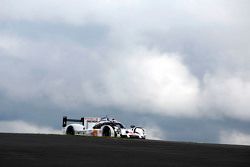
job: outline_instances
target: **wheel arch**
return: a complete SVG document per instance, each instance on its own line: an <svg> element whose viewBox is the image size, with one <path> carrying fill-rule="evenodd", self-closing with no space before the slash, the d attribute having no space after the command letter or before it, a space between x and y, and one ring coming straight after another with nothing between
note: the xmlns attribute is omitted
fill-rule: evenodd
<svg viewBox="0 0 250 167"><path fill-rule="evenodd" d="M84 127L83 125L79 124L70 124L66 126L65 129L65 134L69 134L73 135L78 134L78 133L83 131Z"/></svg>
<svg viewBox="0 0 250 167"><path fill-rule="evenodd" d="M109 125L105 125L101 127L102 136L113 137L115 137L115 132L113 127ZM107 130L109 130L109 135L107 135Z"/></svg>

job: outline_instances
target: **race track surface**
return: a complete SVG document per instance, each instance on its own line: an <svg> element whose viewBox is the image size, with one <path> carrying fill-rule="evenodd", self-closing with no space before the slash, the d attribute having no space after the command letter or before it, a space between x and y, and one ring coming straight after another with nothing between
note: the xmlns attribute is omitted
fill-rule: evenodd
<svg viewBox="0 0 250 167"><path fill-rule="evenodd" d="M85 166L120 167L137 166L141 167L152 166L157 167L164 166L177 167L181 166L186 167L194 167L198 166L203 167L209 166L214 167L239 167L243 166L248 167L250 166L250 146L223 145L190 143L172 142L145 140L134 140L122 139L102 138L75 136L53 135L25 134L4 134L0 134L0 167L19 166L58 166L62 167L79 166L83 167Z"/></svg>

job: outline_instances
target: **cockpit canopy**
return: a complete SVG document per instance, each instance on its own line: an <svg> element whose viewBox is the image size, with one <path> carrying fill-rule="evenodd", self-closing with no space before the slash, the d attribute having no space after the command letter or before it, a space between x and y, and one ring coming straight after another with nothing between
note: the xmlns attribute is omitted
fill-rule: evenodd
<svg viewBox="0 0 250 167"><path fill-rule="evenodd" d="M94 127L93 125L93 129L99 129L103 126L106 125L110 125L112 127L124 128L124 127L121 123L117 122L99 122L101 123L97 123Z"/></svg>

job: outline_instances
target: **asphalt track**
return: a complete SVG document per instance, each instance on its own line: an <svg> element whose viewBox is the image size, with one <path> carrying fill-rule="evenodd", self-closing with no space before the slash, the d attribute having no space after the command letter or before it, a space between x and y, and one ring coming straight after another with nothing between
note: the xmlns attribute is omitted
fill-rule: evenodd
<svg viewBox="0 0 250 167"><path fill-rule="evenodd" d="M103 138L76 136L52 135L26 134L6 134L2 133L0 136L0 167L19 166L30 166L34 167L39 166L58 166L63 167L78 166L85 167L83 166L122 167L135 166L144 167L148 166L153 167L167 166L174 167L178 166L189 167L194 167L198 166L203 167L209 166L214 167L229 167L233 166L238 167L250 167L250 146L204 144L175 142L144 140L135 140L108 138Z"/></svg>

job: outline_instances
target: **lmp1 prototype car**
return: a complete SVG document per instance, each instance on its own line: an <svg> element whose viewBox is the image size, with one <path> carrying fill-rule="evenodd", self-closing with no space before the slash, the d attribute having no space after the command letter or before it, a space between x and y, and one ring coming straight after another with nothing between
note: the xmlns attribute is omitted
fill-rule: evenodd
<svg viewBox="0 0 250 167"><path fill-rule="evenodd" d="M63 133L69 135L75 135L94 136L98 136L115 137L128 138L132 138L145 139L146 137L144 129L140 127L132 126L130 127L132 128L126 128L119 122L114 119L110 119L107 117L100 118L98 117L84 117L79 120L75 119L68 119L65 115L63 118ZM79 122L77 123L67 124L67 122Z"/></svg>

